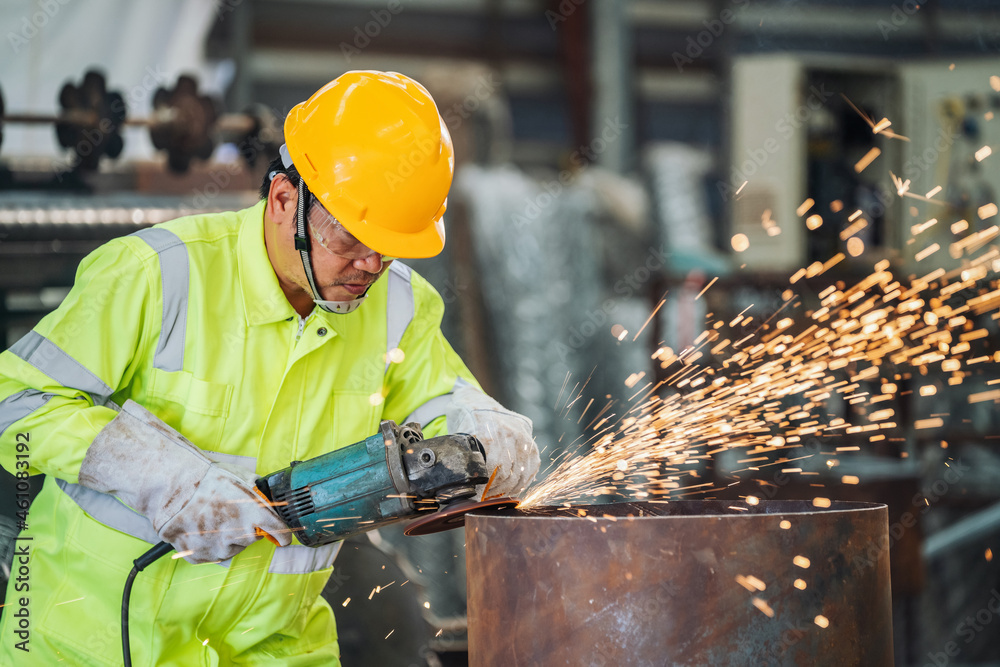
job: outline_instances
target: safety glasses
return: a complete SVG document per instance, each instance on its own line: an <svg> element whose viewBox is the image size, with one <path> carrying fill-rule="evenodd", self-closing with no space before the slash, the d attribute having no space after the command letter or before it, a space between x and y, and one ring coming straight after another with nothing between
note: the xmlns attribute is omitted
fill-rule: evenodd
<svg viewBox="0 0 1000 667"><path fill-rule="evenodd" d="M347 230L333 215L328 212L318 200L314 198L309 215L309 228L313 240L328 252L339 257L350 259L364 259L372 255L380 254L368 247ZM383 262L391 261L397 258L380 255Z"/></svg>

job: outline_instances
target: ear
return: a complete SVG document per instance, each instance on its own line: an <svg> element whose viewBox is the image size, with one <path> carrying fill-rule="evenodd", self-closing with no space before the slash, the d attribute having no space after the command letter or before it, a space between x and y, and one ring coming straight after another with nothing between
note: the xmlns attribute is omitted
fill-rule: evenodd
<svg viewBox="0 0 1000 667"><path fill-rule="evenodd" d="M296 209L298 198L298 190L286 174L280 173L275 176L271 182L266 207L266 214L276 225L295 224Z"/></svg>

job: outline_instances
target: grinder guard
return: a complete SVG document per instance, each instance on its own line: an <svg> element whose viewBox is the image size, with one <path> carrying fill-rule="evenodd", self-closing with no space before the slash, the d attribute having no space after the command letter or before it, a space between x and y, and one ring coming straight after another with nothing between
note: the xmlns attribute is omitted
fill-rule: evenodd
<svg viewBox="0 0 1000 667"><path fill-rule="evenodd" d="M476 485L488 482L484 448L473 435L457 434L424 439L419 425L412 423L400 427L390 420L383 420L378 433L362 441L306 461L295 461L287 468L260 478L256 486L273 504L275 509L304 546L318 546L340 540L365 531L439 509L443 505L473 496Z"/></svg>

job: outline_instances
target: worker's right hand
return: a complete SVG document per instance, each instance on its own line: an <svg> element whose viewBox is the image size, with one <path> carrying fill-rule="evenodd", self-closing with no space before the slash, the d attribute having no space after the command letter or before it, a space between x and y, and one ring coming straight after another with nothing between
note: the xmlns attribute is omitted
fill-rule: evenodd
<svg viewBox="0 0 1000 667"><path fill-rule="evenodd" d="M468 433L476 436L485 448L487 472L493 480L488 489L491 495L518 497L524 492L539 470L540 464L539 452L533 438L531 419L507 409L474 386L465 386L457 389L452 393L446 412L447 425L450 433ZM476 489L480 498L487 489L485 485Z"/></svg>
<svg viewBox="0 0 1000 667"><path fill-rule="evenodd" d="M115 418L101 430L88 450L79 472L79 484L117 497L124 503L149 519L160 538L169 543L191 563L220 561L232 557L259 538L257 528L271 535L280 546L287 546L291 541L290 531L274 511L266 505L255 491L256 474L210 460L202 451L165 423L130 399Z"/></svg>

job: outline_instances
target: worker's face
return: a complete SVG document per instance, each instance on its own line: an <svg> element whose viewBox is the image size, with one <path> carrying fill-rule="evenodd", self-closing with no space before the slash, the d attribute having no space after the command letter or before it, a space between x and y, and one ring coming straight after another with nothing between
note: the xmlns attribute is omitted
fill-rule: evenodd
<svg viewBox="0 0 1000 667"><path fill-rule="evenodd" d="M314 201L307 215L314 278L323 300L336 301L349 301L365 293L370 285L376 281L388 267L392 260L372 251L341 226L319 203ZM311 291L303 269L300 255L294 246L298 192L290 180L279 174L273 181L268 200L268 215L275 224L276 246L272 262L283 286L288 282L311 297ZM269 243L269 254L273 253Z"/></svg>

